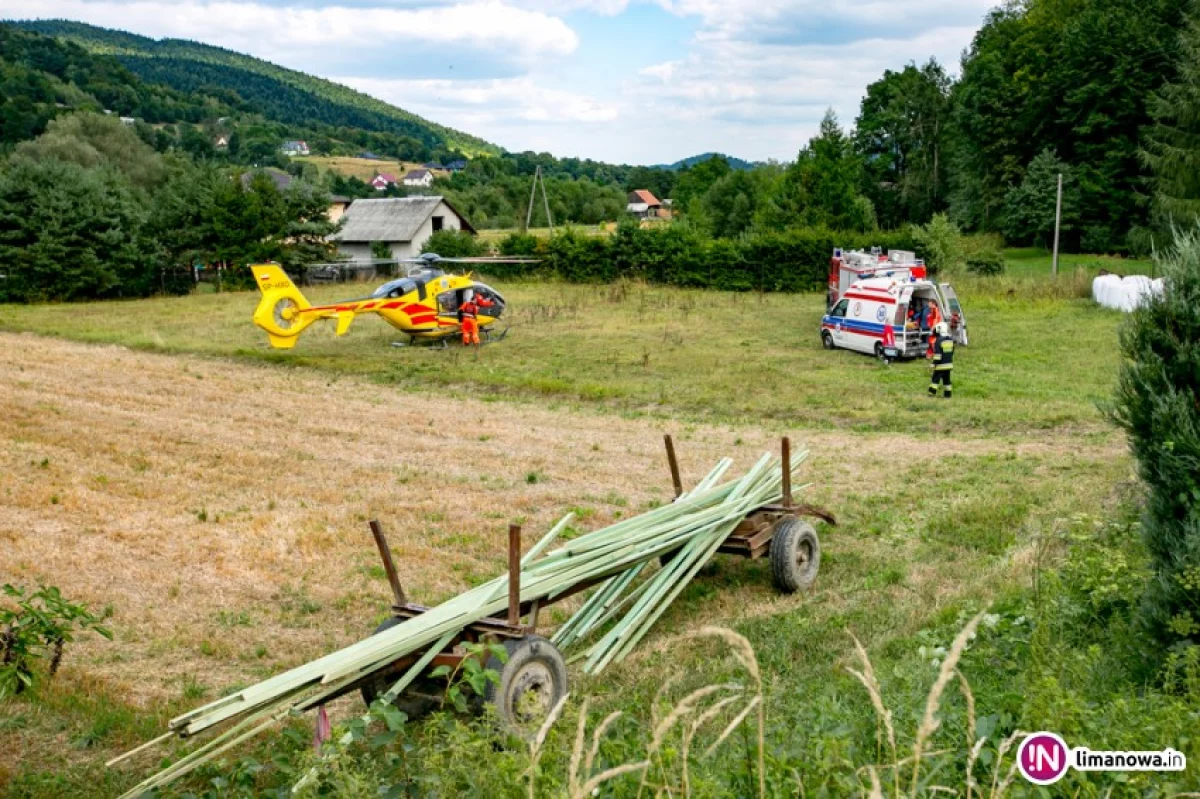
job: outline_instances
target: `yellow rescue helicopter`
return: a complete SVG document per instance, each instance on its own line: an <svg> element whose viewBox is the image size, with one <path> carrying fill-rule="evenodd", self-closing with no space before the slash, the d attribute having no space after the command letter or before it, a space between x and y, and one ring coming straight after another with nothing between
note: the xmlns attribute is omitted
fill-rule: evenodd
<svg viewBox="0 0 1200 799"><path fill-rule="evenodd" d="M337 336L344 335L357 315L373 312L410 337L410 341L444 342L461 332L458 308L470 294L482 300L477 322L486 337L506 309L506 302L498 291L474 279L470 273L463 275L448 274L438 265L446 263L533 263L528 259L464 258L460 259L442 258L432 253L400 263L415 263L419 267L408 275L385 283L366 297L313 306L278 264L251 264L251 269L262 296L253 316L254 323L267 333L271 346L280 349L294 348L299 334L320 319L335 319Z"/></svg>

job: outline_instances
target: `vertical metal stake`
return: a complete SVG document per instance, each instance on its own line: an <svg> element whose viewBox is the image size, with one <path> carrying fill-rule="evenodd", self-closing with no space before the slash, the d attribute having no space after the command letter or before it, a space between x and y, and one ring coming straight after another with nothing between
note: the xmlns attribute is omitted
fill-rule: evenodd
<svg viewBox="0 0 1200 799"><path fill-rule="evenodd" d="M509 565L509 581L508 612L507 621L510 626L517 626L520 622L520 591L521 525L511 524L509 528L509 541L508 545Z"/></svg>
<svg viewBox="0 0 1200 799"><path fill-rule="evenodd" d="M676 498L678 498L683 492L680 473L672 438L670 434L664 435L664 439Z"/></svg>
<svg viewBox="0 0 1200 799"><path fill-rule="evenodd" d="M401 606L407 604L407 599L401 585L391 553L384 534L378 521L370 520L369 525L382 560L387 578L392 590L396 605Z"/></svg>
<svg viewBox="0 0 1200 799"><path fill-rule="evenodd" d="M1059 251L1059 235L1061 223L1061 214L1063 187L1063 175L1059 172L1057 180L1057 189L1056 212L1052 265L1052 276L1057 277L1058 273Z"/></svg>
<svg viewBox="0 0 1200 799"><path fill-rule="evenodd" d="M788 508L792 507L793 501L791 485L791 461L790 438L785 436L782 440L782 476L783 498L784 506Z"/></svg>

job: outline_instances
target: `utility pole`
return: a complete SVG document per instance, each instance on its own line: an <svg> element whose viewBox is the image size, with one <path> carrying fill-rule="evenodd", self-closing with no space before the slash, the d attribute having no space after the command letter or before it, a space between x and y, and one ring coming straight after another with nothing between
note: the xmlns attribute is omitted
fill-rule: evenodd
<svg viewBox="0 0 1200 799"><path fill-rule="evenodd" d="M531 186L531 192L529 204L527 210L527 217L525 225L526 232L528 231L531 221L537 187L540 180L542 190L543 200L548 226L552 237L554 230L548 199L544 176L542 175L540 166L535 168L535 172Z"/></svg>
<svg viewBox="0 0 1200 799"><path fill-rule="evenodd" d="M1052 276L1056 278L1058 274L1059 239L1061 220L1061 212L1063 185L1063 174L1060 172L1057 179L1057 188L1056 213L1052 265Z"/></svg>

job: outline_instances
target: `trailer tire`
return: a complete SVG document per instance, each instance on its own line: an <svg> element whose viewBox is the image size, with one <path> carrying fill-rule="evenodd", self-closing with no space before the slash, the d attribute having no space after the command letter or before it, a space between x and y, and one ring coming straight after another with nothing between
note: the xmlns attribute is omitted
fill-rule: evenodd
<svg viewBox="0 0 1200 799"><path fill-rule="evenodd" d="M503 664L493 654L486 665L500 674L498 683L489 682L484 698L494 705L501 724L510 732L519 737L529 739L534 736L548 715L568 691L568 676L565 658L551 641L536 635L527 635L520 639L504 641L504 645L509 657Z"/></svg>
<svg viewBox="0 0 1200 799"><path fill-rule="evenodd" d="M836 347L831 334L827 331L823 331L821 335L822 339L823 348L830 351Z"/></svg>
<svg viewBox="0 0 1200 799"><path fill-rule="evenodd" d="M444 682L419 677L399 696L391 704L406 715L409 721L416 721L437 709L441 704L440 696L444 695L445 687ZM369 707L380 697L387 692L399 677L398 673L390 676L379 674L373 675L371 679L360 687L360 694L365 704ZM380 633L406 620L395 617L388 617L376 628L373 635Z"/></svg>
<svg viewBox="0 0 1200 799"><path fill-rule="evenodd" d="M782 593L793 593L811 586L817 575L820 563L820 545L815 529L808 522L793 518L784 518L778 522L770 547L769 554L774 582Z"/></svg>

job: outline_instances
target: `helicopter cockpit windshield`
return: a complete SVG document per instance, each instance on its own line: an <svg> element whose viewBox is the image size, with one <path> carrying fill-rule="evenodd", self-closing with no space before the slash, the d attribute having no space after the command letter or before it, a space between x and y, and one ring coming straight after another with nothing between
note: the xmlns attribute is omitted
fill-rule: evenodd
<svg viewBox="0 0 1200 799"><path fill-rule="evenodd" d="M401 278L384 284L375 290L370 296L375 299L397 298L414 291L417 287L416 282L408 278Z"/></svg>

